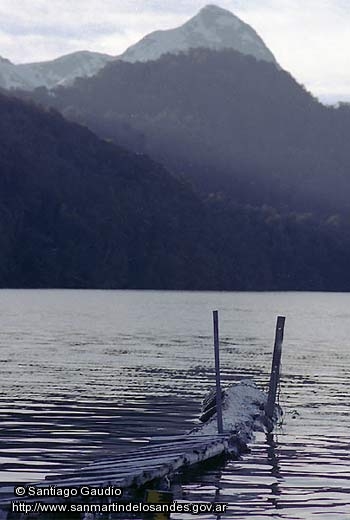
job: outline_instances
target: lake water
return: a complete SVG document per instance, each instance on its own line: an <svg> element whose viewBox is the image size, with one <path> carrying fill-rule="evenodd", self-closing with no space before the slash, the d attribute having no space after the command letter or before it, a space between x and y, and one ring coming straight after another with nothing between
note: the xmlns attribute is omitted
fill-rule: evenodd
<svg viewBox="0 0 350 520"><path fill-rule="evenodd" d="M349 409L350 353L350 295L317 293L200 293L136 291L44 291L1 290L0 298L0 482L4 484L38 480L50 473L146 444L151 437L185 432L195 424L203 395L214 382L211 311L218 308L220 315L221 356L223 385L251 376L263 389L268 384L276 315L282 314L287 316L283 356L283 370L280 402L285 412L284 423L272 440L259 433L250 453L240 460L193 478L176 491L176 498L194 501L220 501L229 503L229 512L221 518L258 520L269 518L292 520L316 519L327 520L350 519L350 416ZM219 517L203 515L195 518L210 520ZM186 519L178 513L173 519Z"/></svg>

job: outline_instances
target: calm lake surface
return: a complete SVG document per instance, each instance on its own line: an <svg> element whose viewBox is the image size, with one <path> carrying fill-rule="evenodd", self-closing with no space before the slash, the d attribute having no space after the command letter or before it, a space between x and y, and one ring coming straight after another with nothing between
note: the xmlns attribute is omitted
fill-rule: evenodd
<svg viewBox="0 0 350 520"><path fill-rule="evenodd" d="M177 490L176 498L192 501L220 501L229 503L229 512L220 518L257 520L269 518L296 520L312 519L327 520L350 519L350 420L349 393L350 371L350 295L317 293L202 293L135 291L46 291L1 290L0 295L0 480L2 485L42 479L48 474L146 444L151 437L182 433L192 428L196 422L202 398L214 381L211 310L218 309L220 313L221 359L224 385L251 376L263 389L267 385L270 368L276 315L282 314L287 316L283 357L283 372L280 402L285 412L284 422L272 441L259 433L250 453L237 461L194 478ZM217 516L203 515L195 518L213 520ZM187 516L178 514L171 517L185 520Z"/></svg>

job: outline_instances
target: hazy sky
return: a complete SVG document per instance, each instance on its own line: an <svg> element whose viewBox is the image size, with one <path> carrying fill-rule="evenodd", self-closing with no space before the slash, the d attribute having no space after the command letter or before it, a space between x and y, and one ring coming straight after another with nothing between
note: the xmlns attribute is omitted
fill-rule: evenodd
<svg viewBox="0 0 350 520"><path fill-rule="evenodd" d="M49 59L77 50L87 49L117 55L146 34L156 29L176 27L185 21L207 3L214 3L203 0L0 0L0 55L17 63ZM350 0L221 0L216 4L230 10L255 28L282 66L292 73L294 77L316 95L326 99L350 98Z"/></svg>

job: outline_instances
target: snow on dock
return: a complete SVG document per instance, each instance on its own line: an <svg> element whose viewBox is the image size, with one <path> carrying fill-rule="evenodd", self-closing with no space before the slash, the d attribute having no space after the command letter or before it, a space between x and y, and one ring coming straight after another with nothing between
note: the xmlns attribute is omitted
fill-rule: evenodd
<svg viewBox="0 0 350 520"><path fill-rule="evenodd" d="M261 431L273 429L273 425L280 417L281 409L276 405L274 418L270 424L265 413L265 408L267 404L267 395L259 389L252 380L247 379L229 387L223 393L223 402L222 406L223 426L224 432L236 432L241 442L246 443L252 440L254 431ZM213 413L204 424L194 429L190 434L201 435L205 434L208 435L217 433L216 410L215 403ZM215 393L212 396L212 402L215 402Z"/></svg>

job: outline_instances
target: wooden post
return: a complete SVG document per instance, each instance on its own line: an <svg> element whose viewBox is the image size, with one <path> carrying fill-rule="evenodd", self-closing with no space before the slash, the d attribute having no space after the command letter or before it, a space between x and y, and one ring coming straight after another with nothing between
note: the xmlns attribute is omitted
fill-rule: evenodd
<svg viewBox="0 0 350 520"><path fill-rule="evenodd" d="M222 405L221 381L220 372L219 344L219 329L218 310L213 311L214 339L215 366L216 378L216 403L217 423L218 433L221 434L223 433Z"/></svg>
<svg viewBox="0 0 350 520"><path fill-rule="evenodd" d="M280 378L280 367L282 350L282 346L284 333L285 317L281 316L278 316L276 326L274 349L270 379L269 388L268 398L266 408L266 415L270 418L274 417L273 416L275 406L277 391L278 387Z"/></svg>

